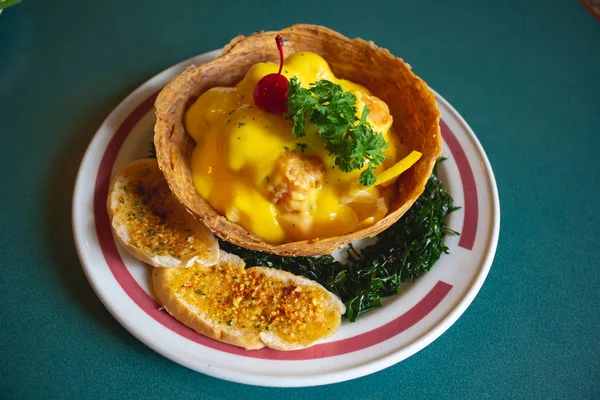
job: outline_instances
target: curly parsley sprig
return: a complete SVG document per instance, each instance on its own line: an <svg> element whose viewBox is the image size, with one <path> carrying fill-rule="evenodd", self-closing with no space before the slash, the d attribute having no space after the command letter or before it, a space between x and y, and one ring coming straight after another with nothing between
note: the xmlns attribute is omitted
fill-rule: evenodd
<svg viewBox="0 0 600 400"><path fill-rule="evenodd" d="M345 172L363 168L366 162L367 168L360 173L359 182L364 186L372 186L376 180L374 169L385 160L385 150L388 145L381 133L375 133L367 120L370 110L365 106L360 119L356 117L356 98L352 93L344 91L342 87L330 81L322 80L310 84L310 89L302 88L298 79L294 76L289 83L289 93L286 104L288 111L286 118L292 120L293 124L292 130L297 137L302 137L306 135L305 128L308 120L317 127L319 136L323 139L327 150L335 156L335 165Z"/></svg>

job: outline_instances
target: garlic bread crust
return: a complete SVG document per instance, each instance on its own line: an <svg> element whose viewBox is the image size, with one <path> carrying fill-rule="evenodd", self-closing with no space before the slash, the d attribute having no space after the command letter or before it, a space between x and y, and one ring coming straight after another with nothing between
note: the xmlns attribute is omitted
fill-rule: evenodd
<svg viewBox="0 0 600 400"><path fill-rule="evenodd" d="M221 251L219 264L212 266L195 265L189 268L153 269L153 288L159 301L173 317L201 334L214 339L250 350L268 347L279 350L294 350L308 347L333 334L341 325L341 316L345 311L345 306L339 299L316 282L276 269L261 267L244 268L243 261L238 257Z"/></svg>
<svg viewBox="0 0 600 400"><path fill-rule="evenodd" d="M217 263L219 254L218 242L209 230L186 211L172 194L159 168L155 159L146 158L135 161L126 166L114 176L108 195L107 207L113 233L131 254L140 260L156 267L172 267L189 266L194 264L211 265Z"/></svg>

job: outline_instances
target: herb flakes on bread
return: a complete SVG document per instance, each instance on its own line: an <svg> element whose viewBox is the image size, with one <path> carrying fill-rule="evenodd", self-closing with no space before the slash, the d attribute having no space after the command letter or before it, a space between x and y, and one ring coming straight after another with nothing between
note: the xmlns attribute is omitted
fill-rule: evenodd
<svg viewBox="0 0 600 400"><path fill-rule="evenodd" d="M156 159L147 158L131 162L114 176L107 202L107 208L114 234L130 253L140 260L156 267L171 267L190 266L194 264L211 265L217 263L219 254L218 242L211 232L200 222L194 219L173 196L158 166Z"/></svg>
<svg viewBox="0 0 600 400"><path fill-rule="evenodd" d="M310 346L334 333L340 326L345 307L339 299L316 282L276 269L261 267L246 268L242 259L221 251L219 264L211 266L194 265L188 268L153 269L153 284L155 293L168 312L178 320L205 336L250 350L268 347L279 350L295 350Z"/></svg>

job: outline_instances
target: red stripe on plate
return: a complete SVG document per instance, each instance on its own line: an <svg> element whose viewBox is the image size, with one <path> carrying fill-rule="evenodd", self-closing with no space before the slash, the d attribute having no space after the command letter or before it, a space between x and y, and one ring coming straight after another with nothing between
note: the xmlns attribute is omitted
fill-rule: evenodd
<svg viewBox="0 0 600 400"><path fill-rule="evenodd" d="M477 190L474 175L466 155L456 136L444 121L440 119L440 124L442 137L446 141L458 168L462 183L464 196L464 215L463 226L458 245L468 250L472 250L475 240L477 231L479 210Z"/></svg>
<svg viewBox="0 0 600 400"><path fill-rule="evenodd" d="M153 107L158 92L156 92L135 108L125 119L118 128L109 143L101 160L96 179L94 193L94 210L97 233L101 249L108 265L124 265L116 248L114 242L107 210L107 199L112 169L118 153L123 143L131 131L136 125ZM135 285L139 286L126 268L111 268L112 273L123 288ZM143 304L156 307L157 303L152 300L152 304L147 304L147 299L139 291L135 290L125 291L141 308Z"/></svg>

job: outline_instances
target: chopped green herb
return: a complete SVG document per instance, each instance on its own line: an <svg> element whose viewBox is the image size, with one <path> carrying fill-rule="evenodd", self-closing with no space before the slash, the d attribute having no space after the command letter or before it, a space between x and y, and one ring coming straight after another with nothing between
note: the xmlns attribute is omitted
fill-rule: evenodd
<svg viewBox="0 0 600 400"><path fill-rule="evenodd" d="M195 293L202 295L206 295L205 294L202 290L198 289L199 290L195 290Z"/></svg>
<svg viewBox="0 0 600 400"><path fill-rule="evenodd" d="M231 327L232 319L228 319L230 320L226 321L226 323L229 327L230 325Z"/></svg>
<svg viewBox="0 0 600 400"><path fill-rule="evenodd" d="M300 147L301 152L303 152L303 154L305 150L308 146L307 144L303 143L296 143L296 145L299 149Z"/></svg>
<svg viewBox="0 0 600 400"><path fill-rule="evenodd" d="M239 122L238 124L238 128L240 128L246 124L245 122Z"/></svg>
<svg viewBox="0 0 600 400"><path fill-rule="evenodd" d="M288 151L291 149L287 146L282 147L284 148L284 150Z"/></svg>

